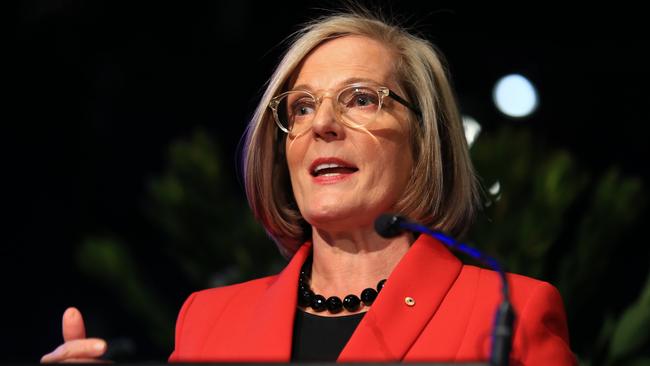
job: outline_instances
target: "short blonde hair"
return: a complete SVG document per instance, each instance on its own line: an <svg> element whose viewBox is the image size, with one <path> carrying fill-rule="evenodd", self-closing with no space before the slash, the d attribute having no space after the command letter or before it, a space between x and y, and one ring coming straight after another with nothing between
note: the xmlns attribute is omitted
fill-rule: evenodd
<svg viewBox="0 0 650 366"><path fill-rule="evenodd" d="M266 89L247 129L243 149L243 169L245 188L249 204L255 216L263 225L285 256L290 257L304 241L310 239L311 227L302 217L293 196L285 154L285 134L277 128L268 106L270 99L283 91L301 61L316 47L327 40L348 35L364 36L382 43L397 54L397 79L408 100L420 107L422 114L419 119L412 118L411 139L414 162L413 173L403 195L396 205L396 211L428 226L456 236L462 235L472 222L478 203L477 183L464 135L461 118L443 60L431 43L364 10L356 10L330 15L314 20L295 33L290 46L269 81Z"/></svg>

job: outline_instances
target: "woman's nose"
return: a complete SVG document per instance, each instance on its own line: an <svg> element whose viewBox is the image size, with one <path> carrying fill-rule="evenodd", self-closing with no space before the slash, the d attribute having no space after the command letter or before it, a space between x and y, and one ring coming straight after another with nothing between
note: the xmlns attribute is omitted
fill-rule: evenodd
<svg viewBox="0 0 650 366"><path fill-rule="evenodd" d="M339 117L336 108L334 98L323 98L323 99L318 108L312 122L312 129L315 137L318 137L326 141L334 140L342 138L344 133L344 128L338 119Z"/></svg>

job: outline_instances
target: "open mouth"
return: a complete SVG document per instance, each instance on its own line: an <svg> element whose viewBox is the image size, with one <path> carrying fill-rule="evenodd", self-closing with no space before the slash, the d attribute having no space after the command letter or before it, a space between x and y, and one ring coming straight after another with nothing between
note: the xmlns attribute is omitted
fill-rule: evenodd
<svg viewBox="0 0 650 366"><path fill-rule="evenodd" d="M312 169L311 175L315 177L320 176L331 176L341 174L350 174L358 171L358 168L343 166L335 164L319 164L313 171Z"/></svg>
<svg viewBox="0 0 650 366"><path fill-rule="evenodd" d="M328 158L330 159L318 159L313 162L310 167L310 173L313 177L328 176L332 176L344 174L351 174L359 170L358 168L348 163L338 159Z"/></svg>

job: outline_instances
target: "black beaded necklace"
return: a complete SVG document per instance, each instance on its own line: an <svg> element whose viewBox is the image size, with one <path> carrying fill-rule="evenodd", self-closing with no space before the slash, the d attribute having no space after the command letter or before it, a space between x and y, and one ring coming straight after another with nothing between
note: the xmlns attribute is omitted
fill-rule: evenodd
<svg viewBox="0 0 650 366"><path fill-rule="evenodd" d="M326 299L322 295L313 293L309 285L311 274L311 267L312 261L311 257L306 260L301 269L299 280L298 293L298 304L302 307L311 307L315 312L320 312L326 309L331 313L339 313L344 308L349 311L353 312L359 309L361 302L368 306L372 304L384 286L386 279L379 281L376 290L372 288L367 288L362 291L360 297L353 294L349 294L342 300L336 296L332 296Z"/></svg>

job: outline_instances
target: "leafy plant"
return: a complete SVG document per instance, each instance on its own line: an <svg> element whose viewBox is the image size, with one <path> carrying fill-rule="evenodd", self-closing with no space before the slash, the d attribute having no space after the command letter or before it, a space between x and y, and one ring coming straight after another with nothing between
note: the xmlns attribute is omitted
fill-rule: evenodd
<svg viewBox="0 0 650 366"><path fill-rule="evenodd" d="M485 209L470 235L477 246L498 257L510 271L549 281L558 287L564 299L572 337L572 346L584 364L617 364L621 359L630 364L648 359L639 352L650 344L647 336L640 335L650 329L647 287L637 301L621 312L612 305L615 299L608 299L606 294L617 293L615 286L631 282L629 278L611 281L626 264L618 261L618 255L630 229L642 223L640 218L646 207L646 198L641 180L633 177L624 177L615 165L599 173L589 171L566 150L554 149L535 139L530 130L523 126L505 126L481 136L472 148L473 159L485 186L492 188L486 191ZM647 249L640 250L645 253L645 273L648 267Z"/></svg>

